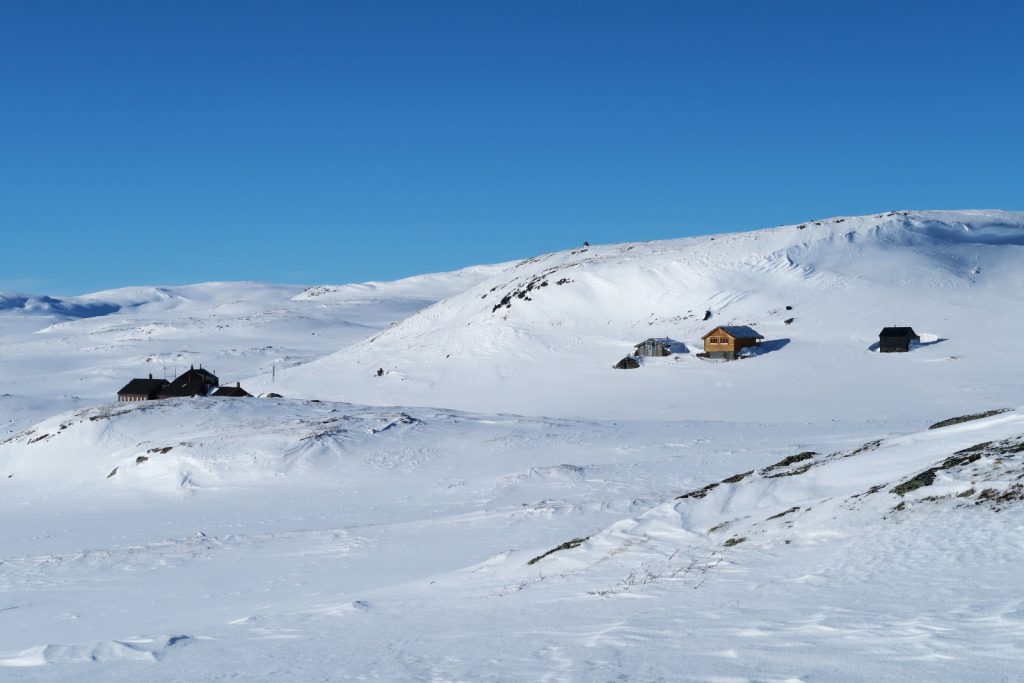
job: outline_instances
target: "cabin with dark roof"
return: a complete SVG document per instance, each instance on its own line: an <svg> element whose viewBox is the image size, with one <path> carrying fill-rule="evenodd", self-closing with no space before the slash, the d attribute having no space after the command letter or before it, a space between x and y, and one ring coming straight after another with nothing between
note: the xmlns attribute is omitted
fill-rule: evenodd
<svg viewBox="0 0 1024 683"><path fill-rule="evenodd" d="M879 352L908 352L912 342L920 342L920 338L911 327L894 327L883 328L879 335Z"/></svg>
<svg viewBox="0 0 1024 683"><path fill-rule="evenodd" d="M216 397L251 397L252 395L242 388L240 386L240 382L236 382L236 387L220 387L210 395Z"/></svg>
<svg viewBox="0 0 1024 683"><path fill-rule="evenodd" d="M150 400L155 400L160 390L164 388L168 383L166 380L153 378L151 373L148 378L137 378L133 379L121 389L117 392L118 402L130 402Z"/></svg>
<svg viewBox="0 0 1024 683"><path fill-rule="evenodd" d="M219 386L219 380L217 376L201 367L197 370L193 365L190 369L159 390L158 398L163 399L180 397L207 396L211 391Z"/></svg>
<svg viewBox="0 0 1024 683"><path fill-rule="evenodd" d="M668 356L672 353L666 340L651 338L642 342L635 347L633 355L637 356L660 357Z"/></svg>
<svg viewBox="0 0 1024 683"><path fill-rule="evenodd" d="M756 346L764 337L751 327L747 326L718 326L703 336L705 357L731 360L737 358L741 350L748 347Z"/></svg>

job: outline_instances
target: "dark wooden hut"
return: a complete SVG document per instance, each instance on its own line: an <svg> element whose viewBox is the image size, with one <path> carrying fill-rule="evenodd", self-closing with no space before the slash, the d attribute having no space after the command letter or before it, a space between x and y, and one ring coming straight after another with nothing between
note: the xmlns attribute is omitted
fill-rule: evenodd
<svg viewBox="0 0 1024 683"><path fill-rule="evenodd" d="M151 373L148 378L137 378L133 379L121 389L117 392L118 402L130 402L150 400L155 400L160 390L164 388L168 383L166 380L153 378Z"/></svg>
<svg viewBox="0 0 1024 683"><path fill-rule="evenodd" d="M754 346L764 337L750 326L719 326L702 337L706 357L713 358L735 359L743 348Z"/></svg>
<svg viewBox="0 0 1024 683"><path fill-rule="evenodd" d="M213 392L212 396L217 397L251 397L252 395L240 387L240 382L238 382L235 387L221 387Z"/></svg>
<svg viewBox="0 0 1024 683"><path fill-rule="evenodd" d="M160 399L180 397L205 396L209 394L211 390L219 386L219 380L217 376L201 367L197 370L193 365L190 369L159 390L158 395Z"/></svg>
<svg viewBox="0 0 1024 683"><path fill-rule="evenodd" d="M618 369L636 369L640 367L639 361L635 358L631 356L626 356L612 367Z"/></svg>
<svg viewBox="0 0 1024 683"><path fill-rule="evenodd" d="M879 352L908 352L912 342L919 342L920 338L911 327L894 327L883 328L879 335Z"/></svg>

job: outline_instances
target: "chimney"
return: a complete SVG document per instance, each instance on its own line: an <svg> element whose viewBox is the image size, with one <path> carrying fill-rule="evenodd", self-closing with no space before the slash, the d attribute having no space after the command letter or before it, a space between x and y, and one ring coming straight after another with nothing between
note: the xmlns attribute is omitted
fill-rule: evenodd
<svg viewBox="0 0 1024 683"><path fill-rule="evenodd" d="M236 388L240 388L240 381L237 381L236 384Z"/></svg>
<svg viewBox="0 0 1024 683"><path fill-rule="evenodd" d="M190 371L195 370L194 365L190 365Z"/></svg>
<svg viewBox="0 0 1024 683"><path fill-rule="evenodd" d="M152 380L153 378L153 377L152 373L149 373L149 379Z"/></svg>

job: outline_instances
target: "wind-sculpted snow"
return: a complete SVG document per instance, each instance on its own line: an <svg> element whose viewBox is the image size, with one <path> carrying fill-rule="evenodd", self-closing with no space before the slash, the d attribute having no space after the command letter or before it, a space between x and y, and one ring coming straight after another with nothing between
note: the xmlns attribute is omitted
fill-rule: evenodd
<svg viewBox="0 0 1024 683"><path fill-rule="evenodd" d="M637 518L622 521L555 556L546 565L553 571L576 573L605 562L613 547L642 547L645 555L658 545L666 545L670 551L682 544L702 548L704 553L715 553L744 544L765 549L794 544L798 546L865 534L876 534L889 523L898 524L911 514L930 516L938 509L978 515L977 507L994 513L1008 510L1014 519L1024 518L1024 416L1016 412L972 421L938 434L932 431L871 441L860 447L823 456L808 450L762 468L742 472L682 494Z"/></svg>
<svg viewBox="0 0 1024 683"><path fill-rule="evenodd" d="M29 296L0 292L0 311L15 311L33 315L49 315L67 319L86 318L108 315L119 311L121 306L115 303L82 299L61 299L45 296Z"/></svg>
<svg viewBox="0 0 1024 683"><path fill-rule="evenodd" d="M0 443L0 469L18 482L48 482L51 488L80 487L94 488L116 478L113 485L185 495L226 486L266 485L283 476L323 478L337 475L347 456L374 448L385 450L402 432L422 425L423 421L400 411L376 410L343 405L255 398L251 399L182 399L126 404L109 404L65 414L43 422Z"/></svg>
<svg viewBox="0 0 1024 683"><path fill-rule="evenodd" d="M725 675L748 679L999 678L1023 665L1024 611L1015 587L1024 547L1017 531L1024 520L1024 417L1010 410L908 434L878 434L830 423L802 427L725 423L572 421L278 399L185 399L129 405L108 404L56 416L0 444L0 573L1 667L28 680L107 680L131 674L155 681L279 677L305 680L343 670L396 678L480 679L496 671L515 677L711 679Z"/></svg>
<svg viewBox="0 0 1024 683"><path fill-rule="evenodd" d="M74 664L130 661L131 662L154 662L161 658L169 648L184 646L191 640L190 636L178 634L153 638L146 637L120 641L103 641L76 646L50 645L34 647L22 652L0 658L0 668L18 668L33 667L48 664Z"/></svg>

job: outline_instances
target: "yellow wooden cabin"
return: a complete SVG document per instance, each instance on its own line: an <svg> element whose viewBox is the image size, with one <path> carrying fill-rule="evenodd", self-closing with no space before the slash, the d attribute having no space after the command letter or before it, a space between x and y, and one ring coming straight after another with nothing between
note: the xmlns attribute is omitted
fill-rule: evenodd
<svg viewBox="0 0 1024 683"><path fill-rule="evenodd" d="M704 351L707 357L714 358L735 359L743 348L755 346L764 337L755 330L748 326L720 326L705 334L702 338L704 345Z"/></svg>

